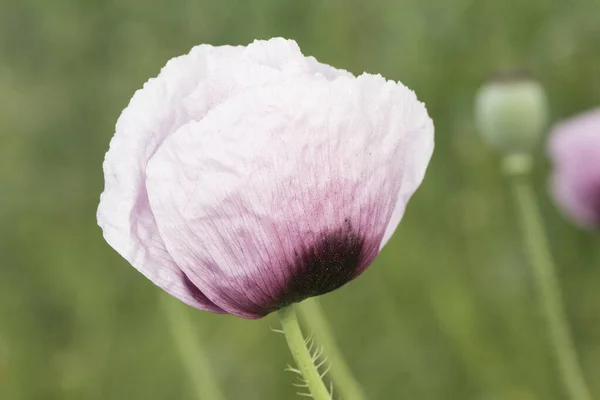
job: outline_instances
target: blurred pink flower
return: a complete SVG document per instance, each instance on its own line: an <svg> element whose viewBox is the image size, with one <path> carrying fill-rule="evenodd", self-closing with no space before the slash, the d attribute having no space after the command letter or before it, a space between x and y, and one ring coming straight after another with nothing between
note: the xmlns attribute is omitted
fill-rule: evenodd
<svg viewBox="0 0 600 400"><path fill-rule="evenodd" d="M119 119L104 163L105 185L98 211L98 222L108 243L152 282L194 308L220 313L229 313L246 318L258 318L291 303L334 290L359 275L369 265L394 232L409 199L421 182L433 150L433 123L413 92L404 86L376 75L364 74L358 77L303 56L295 42L278 38L242 46L196 46L189 54L170 60L157 77L148 81L135 95Z"/></svg>
<svg viewBox="0 0 600 400"><path fill-rule="evenodd" d="M551 180L553 193L557 203L578 225L588 228L600 228L600 108L559 123L552 131L549 143L549 153L554 165L554 172Z"/></svg>

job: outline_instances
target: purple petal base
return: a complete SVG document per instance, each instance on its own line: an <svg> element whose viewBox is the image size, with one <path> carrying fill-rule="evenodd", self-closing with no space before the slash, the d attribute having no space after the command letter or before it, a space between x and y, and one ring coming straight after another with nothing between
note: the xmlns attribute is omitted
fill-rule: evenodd
<svg viewBox="0 0 600 400"><path fill-rule="evenodd" d="M364 265L365 247L364 238L356 233L340 230L340 231L328 234L324 234L318 242L309 248L305 248L295 253L295 263L291 269L296 272L289 279L284 289L279 295L274 303L265 308L261 313L265 315L269 313L294 303L301 302L307 298L324 294L335 290L356 277L360 271L360 266Z"/></svg>

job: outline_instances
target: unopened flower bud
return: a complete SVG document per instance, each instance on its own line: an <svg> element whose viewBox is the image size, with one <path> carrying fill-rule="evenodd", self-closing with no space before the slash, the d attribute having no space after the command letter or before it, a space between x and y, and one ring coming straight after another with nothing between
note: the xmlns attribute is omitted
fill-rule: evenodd
<svg viewBox="0 0 600 400"><path fill-rule="evenodd" d="M521 74L510 73L496 76L482 86L476 96L475 112L478 130L487 144L505 154L528 153L537 144L546 122L547 112L547 104L544 90L538 82Z"/></svg>

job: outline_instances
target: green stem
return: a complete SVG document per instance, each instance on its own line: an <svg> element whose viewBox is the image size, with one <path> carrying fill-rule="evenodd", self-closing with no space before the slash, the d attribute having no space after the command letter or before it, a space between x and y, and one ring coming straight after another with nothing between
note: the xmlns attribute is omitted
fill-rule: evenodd
<svg viewBox="0 0 600 400"><path fill-rule="evenodd" d="M315 336L316 342L323 346L326 354L331 366L329 372L333 381L340 392L341 396L344 400L364 400L365 396L362 389L353 376L343 357L341 352L338 347L322 309L317 298L310 298L303 302L299 307L299 312L301 317L309 327Z"/></svg>
<svg viewBox="0 0 600 400"><path fill-rule="evenodd" d="M582 371L577 360L577 356L573 342L570 335L567 319L562 303L560 288L556 277L552 258L545 235L541 217L535 199L535 194L527 178L532 165L528 155L515 155L505 160L505 172L510 176L514 196L518 209L519 218L530 263L537 286L540 305L547 324L550 337L555 351L555 355L563 382L571 400L591 400L591 396L584 380Z"/></svg>
<svg viewBox="0 0 600 400"><path fill-rule="evenodd" d="M288 345L299 370L303 377L308 389L314 400L331 400L331 396L322 380L321 376L305 343L297 318L294 304L285 308L279 310L279 314L282 326Z"/></svg>
<svg viewBox="0 0 600 400"><path fill-rule="evenodd" d="M195 334L187 314L187 310L185 306L179 302L175 301L166 295L161 296L162 307L169 323L168 324L179 354L184 369L193 383L194 389L199 400L224 400L225 398L219 388L209 366L207 358L204 353Z"/></svg>

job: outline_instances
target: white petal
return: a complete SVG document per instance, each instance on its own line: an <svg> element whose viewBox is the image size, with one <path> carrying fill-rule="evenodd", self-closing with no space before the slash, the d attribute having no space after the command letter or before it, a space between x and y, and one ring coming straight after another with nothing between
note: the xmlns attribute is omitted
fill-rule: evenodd
<svg viewBox="0 0 600 400"><path fill-rule="evenodd" d="M117 122L116 131L104 163L105 187L98 211L98 222L108 243L133 265L157 285L195 307L216 310L215 306L199 303L198 296L193 296L182 279L180 270L168 253L158 231L154 217L149 207L145 181L145 171L147 163L166 138L182 126L202 119L210 109L238 94L250 89L264 85L285 75L305 74L310 75L326 70L329 75L334 74L335 69L324 67L303 56L295 42L282 39L273 39L269 41L258 41L248 46L228 46L214 47L207 45L196 46L189 54L169 60L157 78L150 79L141 90L137 91Z"/></svg>
<svg viewBox="0 0 600 400"><path fill-rule="evenodd" d="M413 116L412 125L405 130L404 135L405 137L403 149L398 161L404 165L404 171L400 185L394 210L386 228L385 233L380 248L383 248L392 236L403 216L407 204L409 200L423 181L427 166L434 150L434 127L433 122L429 117L422 103L413 103L414 110L407 113Z"/></svg>
<svg viewBox="0 0 600 400"><path fill-rule="evenodd" d="M177 264L212 301L227 312L242 316L257 316L269 310L294 277L296 258L301 248L308 248L324 234L348 228L365 238L365 250L355 274L360 273L375 258L390 223L397 224L406 202L422 178L431 152L433 127L423 105L417 101L414 93L403 86L372 75L350 78L341 73L339 78L329 82L324 74L304 79L298 76L238 95L214 108L200 121L187 124L168 138L148 164L147 183L151 207L168 250Z"/></svg>
<svg viewBox="0 0 600 400"><path fill-rule="evenodd" d="M149 207L145 183L145 169L148 161L166 137L191 120L183 105L193 88L206 76L208 60L212 52L233 52L234 48L213 48L209 46L199 46L188 55L172 59L163 69L158 77L150 80L134 96L118 120L115 135L112 140L104 162L105 186L98 210L98 222L108 243L137 269L156 284L194 307L216 311L220 309L190 292L180 270L169 255L159 234L154 217Z"/></svg>

